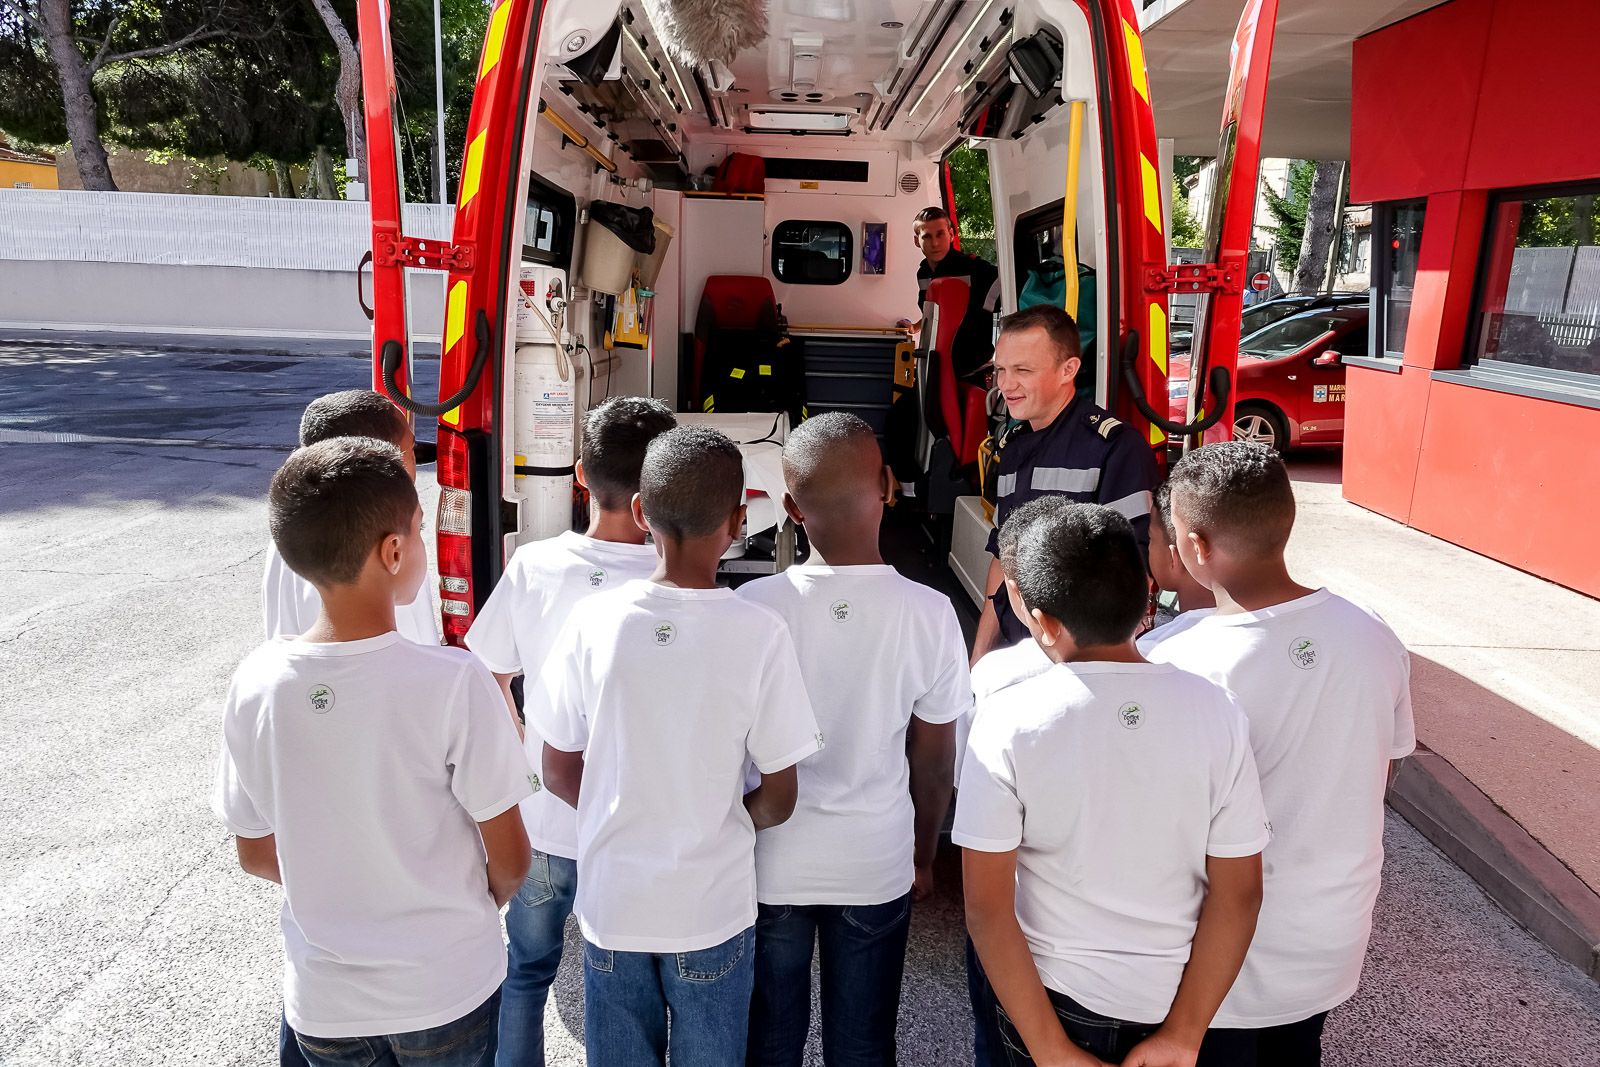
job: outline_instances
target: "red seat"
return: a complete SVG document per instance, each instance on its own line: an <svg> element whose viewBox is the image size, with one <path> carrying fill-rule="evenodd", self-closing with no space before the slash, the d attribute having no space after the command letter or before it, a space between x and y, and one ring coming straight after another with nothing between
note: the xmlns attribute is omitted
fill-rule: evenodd
<svg viewBox="0 0 1600 1067"><path fill-rule="evenodd" d="M925 310L930 305L937 308L937 327L929 347L928 367L931 381L924 415L933 438L947 438L956 468L976 463L980 446L987 432L986 390L978 385L958 379L955 374L954 346L971 298L970 287L966 278L952 276L933 279L928 286L924 303Z"/></svg>

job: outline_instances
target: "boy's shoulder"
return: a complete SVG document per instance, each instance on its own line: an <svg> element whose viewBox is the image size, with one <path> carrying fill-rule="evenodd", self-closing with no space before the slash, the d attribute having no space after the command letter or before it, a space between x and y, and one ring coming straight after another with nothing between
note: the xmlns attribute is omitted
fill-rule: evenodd
<svg viewBox="0 0 1600 1067"><path fill-rule="evenodd" d="M817 584L825 581L830 591L846 591L858 589L873 599L869 602L884 605L911 602L920 615L955 611L947 596L935 589L906 577L888 565L853 568L796 565L776 574L759 578L745 584L737 590L742 598L764 604L781 605L792 604Z"/></svg>
<svg viewBox="0 0 1600 1067"><path fill-rule="evenodd" d="M979 699L986 699L1001 691L1044 672L1052 665L1051 659L1031 636L1013 645L994 650L982 657L972 668L971 680L974 696Z"/></svg>

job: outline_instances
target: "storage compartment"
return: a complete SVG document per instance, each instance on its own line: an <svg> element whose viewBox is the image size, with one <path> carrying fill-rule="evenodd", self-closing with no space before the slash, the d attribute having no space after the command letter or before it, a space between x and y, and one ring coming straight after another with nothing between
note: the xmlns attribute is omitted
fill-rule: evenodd
<svg viewBox="0 0 1600 1067"><path fill-rule="evenodd" d="M864 419L883 443L888 412L893 398L896 350L901 335L793 330L796 342L804 345L803 360L807 411L812 415L830 411L848 412Z"/></svg>

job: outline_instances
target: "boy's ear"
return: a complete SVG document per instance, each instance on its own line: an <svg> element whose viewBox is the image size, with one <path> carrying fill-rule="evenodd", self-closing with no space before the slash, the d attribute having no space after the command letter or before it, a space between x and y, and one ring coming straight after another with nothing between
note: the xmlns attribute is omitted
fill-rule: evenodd
<svg viewBox="0 0 1600 1067"><path fill-rule="evenodd" d="M577 460L574 465L574 475L575 481L586 489L590 488L586 480L582 460Z"/></svg>
<svg viewBox="0 0 1600 1067"><path fill-rule="evenodd" d="M789 492L784 492L782 499L782 505L785 512L795 524L803 526L805 522L805 518L797 503Z"/></svg>
<svg viewBox="0 0 1600 1067"><path fill-rule="evenodd" d="M1195 554L1197 561L1203 566L1209 564L1212 553L1208 542L1201 532L1194 530L1190 530L1187 535Z"/></svg>
<svg viewBox="0 0 1600 1067"><path fill-rule="evenodd" d="M399 574L402 564L402 540L398 534L387 534L379 544L377 551L379 564L389 575L394 576Z"/></svg>
<svg viewBox="0 0 1600 1067"><path fill-rule="evenodd" d="M631 509L634 520L639 529L648 533L650 529L642 509L642 494L636 493L632 496Z"/></svg>
<svg viewBox="0 0 1600 1067"><path fill-rule="evenodd" d="M728 536L733 540L737 540L740 535L741 528L746 520L747 506L741 502L730 515L728 530Z"/></svg>
<svg viewBox="0 0 1600 1067"><path fill-rule="evenodd" d="M899 484L890 467L886 463L882 468L880 473L882 490L882 500L884 504L892 506L895 502Z"/></svg>
<svg viewBox="0 0 1600 1067"><path fill-rule="evenodd" d="M1034 608L1030 612L1039 629L1038 639L1042 646L1060 648L1064 645L1063 639L1066 635L1063 627L1060 622L1040 609Z"/></svg>

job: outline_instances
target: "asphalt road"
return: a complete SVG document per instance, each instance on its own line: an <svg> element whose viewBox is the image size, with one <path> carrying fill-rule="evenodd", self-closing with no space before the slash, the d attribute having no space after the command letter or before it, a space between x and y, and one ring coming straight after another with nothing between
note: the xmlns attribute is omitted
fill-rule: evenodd
<svg viewBox="0 0 1600 1067"><path fill-rule="evenodd" d="M0 706L0 1061L7 1065L271 1063L278 1007L277 890L238 871L230 840L207 809L218 711L231 669L259 639L265 482L294 439L299 411L317 393L365 384L367 364L319 345L275 346L279 354L224 350L212 342L9 336L0 344ZM1600 987L1549 954L1485 899L1472 882L1399 819L1390 816L1386 881L1362 990L1328 1023L1327 1064L1600 1066ZM969 1057L954 855L942 857L943 891L915 920L901 1020L901 1060L908 1064L958 1063ZM553 1064L581 1064L581 981L569 955L546 1020Z"/></svg>

